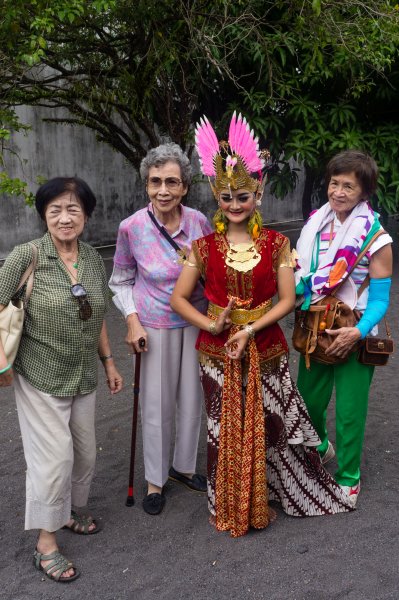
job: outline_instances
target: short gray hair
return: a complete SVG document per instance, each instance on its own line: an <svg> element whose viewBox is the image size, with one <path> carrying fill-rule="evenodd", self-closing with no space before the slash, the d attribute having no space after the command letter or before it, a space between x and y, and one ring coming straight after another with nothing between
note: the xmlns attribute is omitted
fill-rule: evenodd
<svg viewBox="0 0 399 600"><path fill-rule="evenodd" d="M151 167L158 167L170 162L174 162L178 164L180 168L182 181L184 186L190 185L192 177L192 169L189 158L187 156L182 150L178 144L172 142L163 144L149 150L146 155L142 160L140 166L140 175L143 181L147 180L149 171Z"/></svg>

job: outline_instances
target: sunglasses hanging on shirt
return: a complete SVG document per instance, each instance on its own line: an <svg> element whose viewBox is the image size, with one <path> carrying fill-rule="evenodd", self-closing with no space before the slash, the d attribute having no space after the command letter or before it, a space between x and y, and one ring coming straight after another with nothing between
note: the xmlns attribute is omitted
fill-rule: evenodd
<svg viewBox="0 0 399 600"><path fill-rule="evenodd" d="M79 307L79 316L81 320L86 321L91 317L92 313L92 309L90 304L87 298L87 292L82 284L78 283L71 286L71 293L73 297L77 300Z"/></svg>

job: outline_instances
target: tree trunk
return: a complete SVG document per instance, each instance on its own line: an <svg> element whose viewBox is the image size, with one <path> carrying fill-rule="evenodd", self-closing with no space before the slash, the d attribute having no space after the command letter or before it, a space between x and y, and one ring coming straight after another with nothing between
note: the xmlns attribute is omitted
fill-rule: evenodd
<svg viewBox="0 0 399 600"><path fill-rule="evenodd" d="M312 197L313 189L316 177L316 173L314 169L305 164L304 167L305 177L305 181L302 198L302 209L303 219L306 221L309 215L312 210Z"/></svg>

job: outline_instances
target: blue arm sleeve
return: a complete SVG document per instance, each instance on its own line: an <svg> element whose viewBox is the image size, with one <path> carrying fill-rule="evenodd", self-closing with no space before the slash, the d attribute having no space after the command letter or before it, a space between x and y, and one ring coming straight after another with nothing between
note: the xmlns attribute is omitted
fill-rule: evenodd
<svg viewBox="0 0 399 600"><path fill-rule="evenodd" d="M356 326L361 331L361 337L363 340L372 329L385 315L389 304L389 295L391 284L391 278L384 278L382 279L370 279L368 301L365 311Z"/></svg>

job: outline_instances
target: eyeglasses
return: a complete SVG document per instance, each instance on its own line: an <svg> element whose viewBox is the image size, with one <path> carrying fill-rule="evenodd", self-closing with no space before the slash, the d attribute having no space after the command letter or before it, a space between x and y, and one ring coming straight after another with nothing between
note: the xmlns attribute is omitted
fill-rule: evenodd
<svg viewBox="0 0 399 600"><path fill-rule="evenodd" d="M168 177L164 179L164 180L158 177L150 177L147 181L149 187L154 188L152 189L157 189L161 187L162 183L165 183L165 186L170 190L176 190L182 184L182 180L177 178L172 177Z"/></svg>
<svg viewBox="0 0 399 600"><path fill-rule="evenodd" d="M71 286L71 292L73 297L78 301L79 307L79 315L80 319L86 321L91 317L92 313L92 309L90 304L87 298L87 292L82 284L78 283Z"/></svg>

